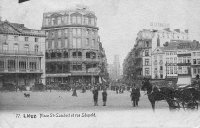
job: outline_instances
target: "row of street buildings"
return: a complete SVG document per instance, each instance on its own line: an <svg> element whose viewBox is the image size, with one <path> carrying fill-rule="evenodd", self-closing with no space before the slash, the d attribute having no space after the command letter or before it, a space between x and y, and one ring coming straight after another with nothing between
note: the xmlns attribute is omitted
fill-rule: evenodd
<svg viewBox="0 0 200 128"><path fill-rule="evenodd" d="M77 7L76 9L59 11L51 12L47 12L43 14L43 21L41 30L36 30L27 28L22 24L16 23L12 23L6 20L4 21L0 20L0 86L2 86L6 83L8 83L19 86L33 86L37 83L42 83L46 85L54 83L72 83L77 82L94 83L98 83L102 77L108 75L107 70L107 62L105 52L101 42L98 34L97 19L94 12L85 7Z"/></svg>
<svg viewBox="0 0 200 128"><path fill-rule="evenodd" d="M132 75L131 79L150 78L153 80L163 80L165 79L177 81L178 76L195 78L198 73L200 76L200 45L198 41L192 40L192 42L189 38L189 31L187 30L182 31L178 29L171 30L168 28L159 30L149 29L144 29L138 32L135 45L133 49L129 53L124 61L123 67L125 77L129 75L126 74Z"/></svg>

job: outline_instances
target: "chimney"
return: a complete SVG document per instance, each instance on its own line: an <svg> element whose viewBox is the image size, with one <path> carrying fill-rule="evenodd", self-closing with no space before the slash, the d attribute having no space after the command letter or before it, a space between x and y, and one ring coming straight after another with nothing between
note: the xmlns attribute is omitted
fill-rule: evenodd
<svg viewBox="0 0 200 128"><path fill-rule="evenodd" d="M179 33L180 33L180 29L174 29L174 31L178 32Z"/></svg>
<svg viewBox="0 0 200 128"><path fill-rule="evenodd" d="M185 33L189 33L189 30L187 29L185 29Z"/></svg>

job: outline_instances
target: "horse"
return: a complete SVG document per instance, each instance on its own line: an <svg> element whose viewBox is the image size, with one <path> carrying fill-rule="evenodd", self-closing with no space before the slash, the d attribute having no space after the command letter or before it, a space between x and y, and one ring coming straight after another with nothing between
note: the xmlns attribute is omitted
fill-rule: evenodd
<svg viewBox="0 0 200 128"><path fill-rule="evenodd" d="M155 111L155 102L157 101L166 100L167 104L168 103L170 111L171 110L176 108L180 108L180 107L179 103L174 100L174 90L172 88L164 87L159 88L159 89L156 87L153 88L153 87L149 81L150 80L145 80L145 81L142 85L142 86L141 90L145 91L146 89L148 97L148 98L152 106L153 111ZM174 104L177 103L177 106Z"/></svg>

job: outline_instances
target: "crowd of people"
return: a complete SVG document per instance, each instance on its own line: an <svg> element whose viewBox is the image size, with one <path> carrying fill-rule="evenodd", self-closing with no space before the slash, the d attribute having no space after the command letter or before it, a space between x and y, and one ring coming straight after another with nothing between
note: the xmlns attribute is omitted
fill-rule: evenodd
<svg viewBox="0 0 200 128"><path fill-rule="evenodd" d="M102 94L103 106L107 106L106 105L108 94L107 92L108 86L106 86L98 83L96 84L95 84L89 88L84 87L86 86L82 86L81 91L83 93L85 93L87 89L88 89L92 92L93 96L93 98L94 106L98 106L98 103L99 91L102 90ZM137 107L138 105L139 100L140 96L140 89L138 85L134 84L129 88L131 93L130 94L131 99L133 107ZM124 85L122 86L117 87L113 90L116 91L116 94L121 93L123 93L125 91L125 87ZM78 96L76 90L77 92L77 88L75 85L72 89L72 96L78 97L76 96Z"/></svg>

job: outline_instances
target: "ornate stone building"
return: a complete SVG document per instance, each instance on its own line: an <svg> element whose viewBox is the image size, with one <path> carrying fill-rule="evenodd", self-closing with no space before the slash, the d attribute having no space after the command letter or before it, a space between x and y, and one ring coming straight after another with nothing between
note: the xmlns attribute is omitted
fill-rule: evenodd
<svg viewBox="0 0 200 128"><path fill-rule="evenodd" d="M71 83L79 81L80 82L93 83L98 82L99 78L99 74L101 69L100 67L104 63L106 63L106 59L105 53L102 47L98 33L99 28L97 26L97 18L95 15L95 13L85 8L79 8L72 10L65 10L61 11L51 12L44 13L43 17L43 21L42 30L45 30L47 38L46 39L46 70L47 82L48 84L53 83Z"/></svg>
<svg viewBox="0 0 200 128"><path fill-rule="evenodd" d="M7 83L12 84L16 86L32 86L37 82L41 82L45 85L45 56L43 52L45 51L45 33L40 30L27 29L24 25L25 24L11 23L7 21L0 21L0 85L3 85Z"/></svg>

